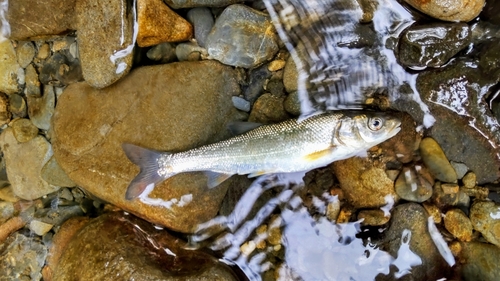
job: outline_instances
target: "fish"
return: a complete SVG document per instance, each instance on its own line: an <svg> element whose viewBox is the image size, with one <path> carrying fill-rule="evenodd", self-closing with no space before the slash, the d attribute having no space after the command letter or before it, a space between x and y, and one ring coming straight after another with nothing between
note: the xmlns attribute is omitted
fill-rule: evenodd
<svg viewBox="0 0 500 281"><path fill-rule="evenodd" d="M233 175L247 175L251 177L274 173L287 173L307 171L327 165L335 161L346 159L355 156L365 156L368 149L396 135L401 129L401 123L399 119L389 113L351 110L321 113L302 120L292 119L279 123L267 125L262 125L236 136L222 141L175 153L152 150L128 143L123 143L122 147L125 154L131 162L140 167L140 171L128 186L125 197L129 201L139 196L151 184L157 184L179 173L202 171L207 175L207 187L214 188Z"/></svg>

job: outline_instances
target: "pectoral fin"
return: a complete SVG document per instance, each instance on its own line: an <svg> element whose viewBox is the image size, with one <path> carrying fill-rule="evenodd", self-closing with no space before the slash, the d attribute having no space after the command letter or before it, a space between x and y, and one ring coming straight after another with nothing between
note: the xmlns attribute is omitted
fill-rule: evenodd
<svg viewBox="0 0 500 281"><path fill-rule="evenodd" d="M207 184L208 188L213 188L219 185L230 177L232 176L232 174L228 174L220 173L210 171L206 171L204 172L207 177Z"/></svg>
<svg viewBox="0 0 500 281"><path fill-rule="evenodd" d="M327 149L314 152L305 156L304 159L305 161L312 162L317 161L325 157L328 157L333 153L335 146L333 146Z"/></svg>
<svg viewBox="0 0 500 281"><path fill-rule="evenodd" d="M273 173L273 171L258 171L256 172L250 173L248 176L248 178L251 178L259 176L266 174Z"/></svg>

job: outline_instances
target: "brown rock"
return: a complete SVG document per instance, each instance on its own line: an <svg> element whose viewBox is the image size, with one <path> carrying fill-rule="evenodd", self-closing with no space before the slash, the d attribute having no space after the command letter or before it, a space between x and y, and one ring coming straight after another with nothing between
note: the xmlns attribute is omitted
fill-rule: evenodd
<svg viewBox="0 0 500 281"><path fill-rule="evenodd" d="M465 243L460 243L461 247L460 257L462 265L461 278L456 280L471 280L494 281L498 280L498 276L500 276L500 268L498 265L498 261L500 258L500 250L497 246L486 243L474 242Z"/></svg>
<svg viewBox="0 0 500 281"><path fill-rule="evenodd" d="M29 119L25 119L23 118L21 119L17 119L12 122L11 122L10 126L12 127L14 136L18 142L23 143L29 141L34 138L38 135L38 129Z"/></svg>
<svg viewBox="0 0 500 281"><path fill-rule="evenodd" d="M267 93L259 97L256 101L253 107L249 117L249 121L252 122L262 123L264 124L275 123L283 121L291 118L287 113L284 108L284 97L277 97L271 94Z"/></svg>
<svg viewBox="0 0 500 281"><path fill-rule="evenodd" d="M422 205L429 215L432 216L434 223L437 224L441 223L442 219L441 214L441 212L437 206L433 204L426 202L425 201Z"/></svg>
<svg viewBox="0 0 500 281"><path fill-rule="evenodd" d="M74 217L69 219L61 225L60 229L54 236L52 241L52 245L49 249L49 252L45 267L43 269L42 273L44 281L51 281L53 276L54 270L59 261L67 246L73 239L76 234L81 229L89 222L89 218L85 217Z"/></svg>
<svg viewBox="0 0 500 281"><path fill-rule="evenodd" d="M396 159L403 163L407 163L412 161L414 157L416 151L422 138L422 134L416 131L416 123L410 115L406 113L399 112L399 113L393 114L400 119L401 123L401 131L397 135L382 143L378 146L384 150L384 157L390 159Z"/></svg>
<svg viewBox="0 0 500 281"><path fill-rule="evenodd" d="M206 177L200 173L186 173L178 175L156 186L150 197L168 200L189 194L193 196L192 202L184 207L174 206L170 209L147 205L138 200L129 201L125 200L125 191L130 182L139 172L139 168L130 162L122 151L121 144L126 142L161 151L182 151L228 137L227 123L235 120L238 111L232 106L231 97L240 93L234 70L213 61L186 62L138 68L118 84L100 90L94 89L83 83L71 84L60 97L53 118L53 132L52 141L57 162L75 183L101 198L152 222L182 232L191 232L200 223L212 218L217 212L221 201L231 181L212 189L206 188Z"/></svg>
<svg viewBox="0 0 500 281"><path fill-rule="evenodd" d="M345 197L355 208L377 208L386 205L385 196L390 195L394 198L399 198L394 189L394 182L388 178L383 167L386 165L381 163L375 164L364 158L355 157L348 159L334 162L332 165L334 171L339 181Z"/></svg>
<svg viewBox="0 0 500 281"><path fill-rule="evenodd" d="M500 206L494 202L488 201L475 201L471 208L469 217L475 230L479 231L487 241L500 247Z"/></svg>
<svg viewBox="0 0 500 281"><path fill-rule="evenodd" d="M191 281L212 280L216 281L231 280L236 280L230 269L205 252L182 249L186 242L171 236L167 231L155 229L154 226L133 216L120 213L109 213L92 220L75 235L67 245L54 267L53 281L64 280L154 280L164 281L187 280Z"/></svg>
<svg viewBox="0 0 500 281"><path fill-rule="evenodd" d="M385 224L389 221L390 217L391 216L386 217L383 211L379 209L375 210L363 210L359 212L358 216L358 220L363 219L362 224L363 225L376 226L380 226Z"/></svg>
<svg viewBox="0 0 500 281"><path fill-rule="evenodd" d="M453 236L457 238L461 241L465 241L466 242L471 241L472 237L472 230L473 230L471 222L464 212L459 209L452 209L447 211L444 219L444 223L445 227Z"/></svg>
<svg viewBox="0 0 500 281"><path fill-rule="evenodd" d="M78 49L80 57L82 72L85 81L90 85L97 88L103 88L110 85L128 73L131 69L134 50L133 33L134 18L133 17L133 9L127 6L129 1L123 0L116 1L108 0L99 1L89 0L79 0L76 5L78 37Z"/></svg>
<svg viewBox="0 0 500 281"><path fill-rule="evenodd" d="M26 40L30 38L48 35L58 35L75 29L74 23L75 21L75 4L76 0L41 0L36 2L35 6L32 0L17 0L15 1L8 1L8 6L6 18L10 25L11 31L9 38L13 40Z"/></svg>
<svg viewBox="0 0 500 281"><path fill-rule="evenodd" d="M430 16L441 20L455 22L467 22L472 20L479 15L483 8L485 4L485 0L454 0L450 1L432 0L404 0L416 9Z"/></svg>
<svg viewBox="0 0 500 281"><path fill-rule="evenodd" d="M10 121L12 115L9 110L9 98L5 94L0 92L0 126L2 126Z"/></svg>
<svg viewBox="0 0 500 281"><path fill-rule="evenodd" d="M193 28L191 24L174 12L160 0L138 0L137 4L138 16L138 28L137 42L140 47L146 47L159 44L165 42L177 42L189 40L193 35Z"/></svg>
<svg viewBox="0 0 500 281"><path fill-rule="evenodd" d="M434 177L439 180L445 182L453 183L457 181L457 176L456 172L449 162L446 156L440 146L433 138L427 137L420 142L419 149L422 159L424 163Z"/></svg>

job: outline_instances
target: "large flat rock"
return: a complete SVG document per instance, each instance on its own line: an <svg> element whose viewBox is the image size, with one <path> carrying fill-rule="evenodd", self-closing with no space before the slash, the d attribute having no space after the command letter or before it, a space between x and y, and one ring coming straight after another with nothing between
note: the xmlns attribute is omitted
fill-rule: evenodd
<svg viewBox="0 0 500 281"><path fill-rule="evenodd" d="M166 200L177 199L186 194L192 194L193 199L188 205L181 207L175 205L170 208L147 205L138 199L130 201L125 200L125 192L128 185L140 169L130 162L122 151L121 143L130 143L161 151L180 151L228 138L227 123L237 118L238 114L231 101L231 96L239 93L239 87L234 69L213 61L186 62L140 68L135 70L125 79L105 89L95 89L84 83L71 84L60 97L52 120L53 124L52 144L57 161L73 181L95 195L107 201L154 223L166 226L177 231L192 232L197 224L213 217L217 212L231 180L213 189L207 189L205 176L200 173L180 174L156 186L150 197Z"/></svg>

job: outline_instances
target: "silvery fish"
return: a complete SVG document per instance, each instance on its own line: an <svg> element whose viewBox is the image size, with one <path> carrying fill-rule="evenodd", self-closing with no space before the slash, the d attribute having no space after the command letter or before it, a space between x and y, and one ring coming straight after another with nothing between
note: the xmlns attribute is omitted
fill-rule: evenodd
<svg viewBox="0 0 500 281"><path fill-rule="evenodd" d="M158 183L177 174L185 172L202 171L206 172L208 179L208 187L215 187L234 174L247 174L251 177L272 173L284 173L306 171L327 165L334 161L345 159L359 155L365 155L368 149L396 135L400 130L400 121L391 115L384 113L357 111L338 111L334 112L319 114L300 121L292 119L284 122L270 125L263 125L229 139L178 153L158 152L127 143L121 145L129 160L140 167L140 172L131 182L126 193L126 199L130 200L140 195L148 185Z"/></svg>

